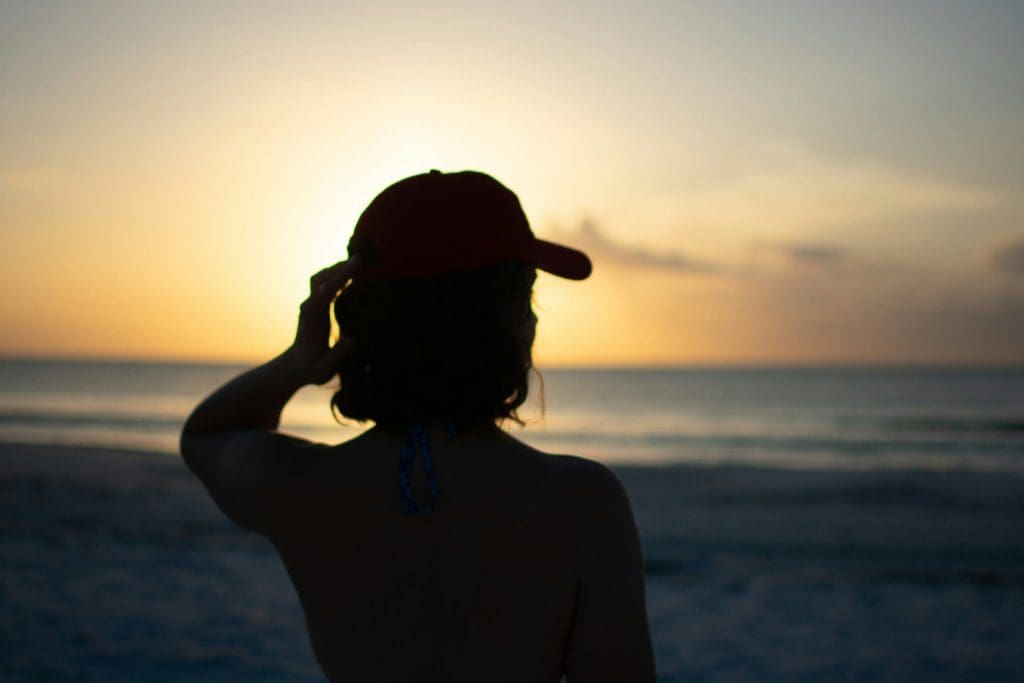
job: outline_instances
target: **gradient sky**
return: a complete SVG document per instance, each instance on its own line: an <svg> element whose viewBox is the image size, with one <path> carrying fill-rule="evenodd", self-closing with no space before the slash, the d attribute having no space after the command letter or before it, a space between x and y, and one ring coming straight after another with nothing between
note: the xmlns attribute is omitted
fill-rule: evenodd
<svg viewBox="0 0 1024 683"><path fill-rule="evenodd" d="M537 234L578 245L593 255L595 275L581 284L542 275L537 284L540 364L1024 362L1024 39L1024 4L1011 2L716 2L684 3L296 2L52 3L0 1L0 354L258 360L288 344L309 274L341 257L358 213L387 183L430 168L487 170L518 193Z"/></svg>

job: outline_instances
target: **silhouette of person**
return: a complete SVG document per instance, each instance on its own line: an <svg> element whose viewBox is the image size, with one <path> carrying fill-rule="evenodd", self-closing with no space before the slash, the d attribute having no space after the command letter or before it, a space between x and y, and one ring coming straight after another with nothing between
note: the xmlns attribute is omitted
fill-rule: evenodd
<svg viewBox="0 0 1024 683"><path fill-rule="evenodd" d="M629 500L618 478L605 466L577 456L542 454L499 428L526 399L536 318L530 305L536 268L577 281L590 275L590 261L581 252L535 238L515 194L485 173L431 171L388 186L362 213L349 246L350 258L313 276L293 344L278 357L237 377L205 399L184 424L180 452L222 511L236 523L269 537L283 559L303 606L313 650L327 678L337 681L547 681L639 683L656 679L645 606L642 552ZM337 374L341 381L331 409L351 419L375 423L361 436L336 446L314 443L277 432L281 409L302 385L325 383ZM331 305L342 337L330 346Z"/></svg>

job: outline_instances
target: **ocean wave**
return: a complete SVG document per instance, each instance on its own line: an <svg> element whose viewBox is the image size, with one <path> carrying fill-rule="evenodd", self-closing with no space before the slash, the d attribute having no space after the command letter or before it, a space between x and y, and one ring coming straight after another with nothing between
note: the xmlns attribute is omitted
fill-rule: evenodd
<svg viewBox="0 0 1024 683"><path fill-rule="evenodd" d="M892 417L881 420L882 427L897 432L917 432L960 435L967 434L1016 435L1024 436L1024 419L1009 418L938 416L923 416L919 417Z"/></svg>
<svg viewBox="0 0 1024 683"><path fill-rule="evenodd" d="M963 454L965 450L1024 456L1024 440L1011 439L1003 440L986 439L970 440L957 436L935 436L927 438L895 437L889 434L869 435L779 435L717 434L691 434L683 432L657 432L642 434L623 434L575 431L539 430L528 434L528 438L537 442L566 443L612 447L643 447L665 449L677 447L743 451L784 451L794 453L830 453L846 456L866 456L896 453Z"/></svg>
<svg viewBox="0 0 1024 683"><path fill-rule="evenodd" d="M659 464L672 462L822 469L900 468L919 469L976 469L1021 472L1024 466L1024 422L1004 419L897 418L841 427L820 422L766 424L754 421L723 422L703 425L684 420L675 426L663 420L583 421L556 415L549 422L511 433L531 445L548 452L576 453L608 462ZM149 411L146 407L126 404L117 409L48 410L37 406L0 410L0 441L90 445L175 452L184 415ZM283 431L323 443L336 443L350 438L365 427L315 419L318 414L310 410L297 410L281 422Z"/></svg>
<svg viewBox="0 0 1024 683"><path fill-rule="evenodd" d="M61 411L16 410L12 411L0 411L0 427L34 427L41 426L61 428L94 428L140 430L167 430L180 431L185 421L185 416L167 416L149 413L115 412L102 413L73 411ZM322 429L320 424L291 422L289 426L295 429Z"/></svg>
<svg viewBox="0 0 1024 683"><path fill-rule="evenodd" d="M184 418L171 418L148 414L110 413L106 414L56 411L51 413L32 411L12 411L8 412L0 412L0 426L40 426L127 428L151 429L180 428L184 422Z"/></svg>
<svg viewBox="0 0 1024 683"><path fill-rule="evenodd" d="M716 584L732 584L736 590L750 590L756 584L788 589L856 584L899 584L929 587L958 585L985 588L1004 588L1019 589L1024 587L1024 572L1016 569L960 568L936 565L931 567L862 567L853 562L840 561L846 558L824 558L819 566L764 571L755 560L747 559L735 573L723 572L705 564L688 562L668 557L652 557L645 560L645 574L650 578L665 581L686 581L687 585ZM749 571L757 566L765 573L759 574ZM761 562L770 562L770 558L761 558Z"/></svg>

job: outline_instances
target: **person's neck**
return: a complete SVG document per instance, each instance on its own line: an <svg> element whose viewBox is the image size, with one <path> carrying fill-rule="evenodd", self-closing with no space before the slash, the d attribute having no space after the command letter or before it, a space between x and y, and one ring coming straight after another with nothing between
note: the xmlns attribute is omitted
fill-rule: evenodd
<svg viewBox="0 0 1024 683"><path fill-rule="evenodd" d="M469 440L493 440L501 438L505 434L498 425L492 422L480 422L468 424L458 424L453 421L439 418L414 422L403 426L390 426L378 425L371 429L371 432L392 437L406 438L413 427L417 424L421 426L429 439L436 442L452 439Z"/></svg>

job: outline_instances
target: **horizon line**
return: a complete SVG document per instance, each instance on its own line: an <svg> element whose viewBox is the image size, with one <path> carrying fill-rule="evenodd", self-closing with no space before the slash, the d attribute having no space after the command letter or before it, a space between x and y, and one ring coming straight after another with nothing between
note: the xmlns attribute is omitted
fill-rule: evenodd
<svg viewBox="0 0 1024 683"><path fill-rule="evenodd" d="M681 360L675 361L574 363L564 362L533 364L536 370L638 371L643 370L649 371L690 369L694 370L735 369L753 370L761 369L953 369L1024 370L1024 360L929 359L923 360L889 359L885 360L833 359L781 360L776 359L716 360ZM120 356L105 354L41 354L0 352L0 362L104 363L130 365L160 365L255 366L270 359L257 360L242 358L147 356L127 354Z"/></svg>

